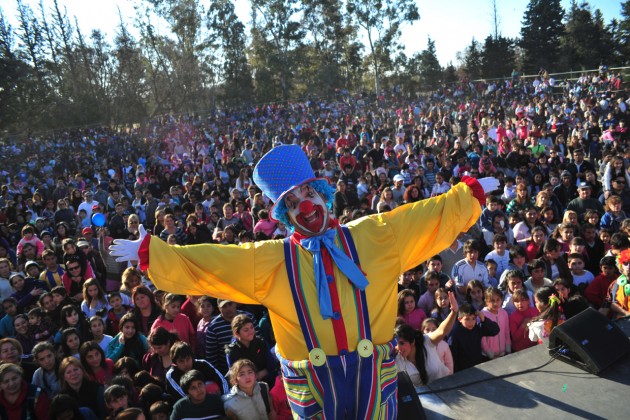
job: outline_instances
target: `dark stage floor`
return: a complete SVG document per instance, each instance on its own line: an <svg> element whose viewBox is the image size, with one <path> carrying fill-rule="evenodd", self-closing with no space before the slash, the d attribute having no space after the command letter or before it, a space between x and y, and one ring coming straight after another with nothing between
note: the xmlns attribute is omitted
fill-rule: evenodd
<svg viewBox="0 0 630 420"><path fill-rule="evenodd" d="M492 361L434 382L427 387L419 388L420 398L428 419L467 419L538 420L576 418L599 419L625 419L629 418L627 404L630 393L630 354L624 357L596 376L560 360L555 360L538 370L499 379L490 379L543 365L550 360L548 349L543 344L533 348ZM630 319L617 322L626 335L630 336ZM491 380L466 386L466 384L487 378Z"/></svg>

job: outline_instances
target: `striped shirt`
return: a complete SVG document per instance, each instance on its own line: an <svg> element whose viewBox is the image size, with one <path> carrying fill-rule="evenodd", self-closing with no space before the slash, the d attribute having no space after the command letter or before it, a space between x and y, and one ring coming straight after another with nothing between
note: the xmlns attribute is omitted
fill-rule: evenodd
<svg viewBox="0 0 630 420"><path fill-rule="evenodd" d="M220 372L225 375L228 371L227 360L226 361L225 347L232 341L233 335L231 327L231 322L226 321L222 316L218 316L211 321L206 330L205 353L207 360ZM238 309L237 314L242 314L248 316L253 320L257 335L259 335L257 323L252 314Z"/></svg>

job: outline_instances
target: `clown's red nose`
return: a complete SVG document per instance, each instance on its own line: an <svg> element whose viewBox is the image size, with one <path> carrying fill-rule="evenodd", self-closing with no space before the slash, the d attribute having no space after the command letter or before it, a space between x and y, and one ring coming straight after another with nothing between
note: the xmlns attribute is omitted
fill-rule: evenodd
<svg viewBox="0 0 630 420"><path fill-rule="evenodd" d="M314 208L313 203L309 200L304 200L306 201L302 201L299 205L299 209L300 213L304 214L308 214L312 212Z"/></svg>

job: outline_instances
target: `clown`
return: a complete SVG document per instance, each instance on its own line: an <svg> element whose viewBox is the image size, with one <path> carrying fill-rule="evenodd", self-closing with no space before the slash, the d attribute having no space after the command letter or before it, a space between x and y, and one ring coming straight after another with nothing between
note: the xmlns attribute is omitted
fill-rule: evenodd
<svg viewBox="0 0 630 420"><path fill-rule="evenodd" d="M611 288L612 301L611 306L612 311L616 313L616 317L630 316L630 248L622 251L617 257L618 266L621 274Z"/></svg>
<svg viewBox="0 0 630 420"><path fill-rule="evenodd" d="M364 217L342 226L330 216L333 190L325 180L315 178L306 156L299 146L283 145L273 149L262 158L254 170L254 181L274 203L270 214L295 229L290 238L245 244L241 246L208 244L182 247L170 246L143 233L138 241L118 241L111 251L120 261L137 260L158 288L170 292L189 295L208 295L248 304L260 304L268 308L277 342L277 354L281 362L284 383L290 405L296 418L348 418L361 419L396 418L397 410L394 326L397 308L397 279L400 274L416 266L449 246L461 231L465 231L477 221L486 193L498 188L498 181L492 178L478 180L466 177L447 193L431 199L402 206L390 212Z"/></svg>

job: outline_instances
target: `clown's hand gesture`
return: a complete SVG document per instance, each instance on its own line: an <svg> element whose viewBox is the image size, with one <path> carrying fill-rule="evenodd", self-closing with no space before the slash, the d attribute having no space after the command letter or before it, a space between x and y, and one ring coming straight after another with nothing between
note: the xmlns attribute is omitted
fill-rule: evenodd
<svg viewBox="0 0 630 420"><path fill-rule="evenodd" d="M116 262L139 261L139 253L140 246L147 233L143 225L140 223L139 232L139 239L133 240L117 239L113 241L113 244L110 248L110 255L116 258Z"/></svg>

